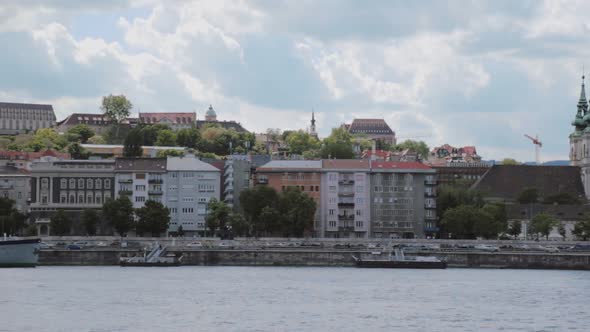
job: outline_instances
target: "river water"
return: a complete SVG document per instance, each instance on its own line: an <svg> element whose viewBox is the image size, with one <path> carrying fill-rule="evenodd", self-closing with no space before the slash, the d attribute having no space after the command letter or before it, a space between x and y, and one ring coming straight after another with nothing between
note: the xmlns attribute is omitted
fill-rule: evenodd
<svg viewBox="0 0 590 332"><path fill-rule="evenodd" d="M187 267L165 268L75 267L40 267L33 269L0 269L0 331L365 331L590 331L590 272L576 271L462 269L432 270L408 270L290 267Z"/></svg>

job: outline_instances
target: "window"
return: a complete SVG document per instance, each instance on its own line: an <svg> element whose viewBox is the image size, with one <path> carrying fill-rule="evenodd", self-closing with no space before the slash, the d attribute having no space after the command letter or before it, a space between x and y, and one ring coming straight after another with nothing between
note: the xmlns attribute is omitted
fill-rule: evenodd
<svg viewBox="0 0 590 332"><path fill-rule="evenodd" d="M78 202L79 204L83 204L84 202L84 197L83 195L79 195L78 198Z"/></svg>
<svg viewBox="0 0 590 332"><path fill-rule="evenodd" d="M173 173L170 173L170 177L173 178L177 178L178 176L179 175L175 172L171 172Z"/></svg>
<svg viewBox="0 0 590 332"><path fill-rule="evenodd" d="M90 204L94 201L91 193L87 193L87 195L86 202Z"/></svg>
<svg viewBox="0 0 590 332"><path fill-rule="evenodd" d="M336 186L329 186L329 191L334 192L336 191Z"/></svg>
<svg viewBox="0 0 590 332"><path fill-rule="evenodd" d="M83 189L84 187L85 182L84 179L78 179L78 187L79 189Z"/></svg>
<svg viewBox="0 0 590 332"><path fill-rule="evenodd" d="M144 196L136 196L135 198L135 202L145 202L145 198L147 197Z"/></svg>
<svg viewBox="0 0 590 332"><path fill-rule="evenodd" d="M136 185L135 188L136 191L145 191L145 185Z"/></svg>
<svg viewBox="0 0 590 332"><path fill-rule="evenodd" d="M177 211L177 208L169 208L171 214L172 213L177 213L178 209Z"/></svg>
<svg viewBox="0 0 590 332"><path fill-rule="evenodd" d="M60 196L60 203L64 204L67 203L67 195L62 193Z"/></svg>
<svg viewBox="0 0 590 332"><path fill-rule="evenodd" d="M364 187L361 185L357 185L356 187L356 191L357 193L361 193L364 192Z"/></svg>
<svg viewBox="0 0 590 332"><path fill-rule="evenodd" d="M98 189L102 189L102 184L100 179L96 179L95 182L95 188Z"/></svg>
<svg viewBox="0 0 590 332"><path fill-rule="evenodd" d="M191 208L182 208L182 213L185 214L190 214L194 213L194 208L190 207Z"/></svg>
<svg viewBox="0 0 590 332"><path fill-rule="evenodd" d="M170 202L174 202L178 201L178 197L172 196L174 197L169 197L169 200Z"/></svg>
<svg viewBox="0 0 590 332"><path fill-rule="evenodd" d="M208 201L209 200L205 197L200 197L199 199L198 197L198 202L201 203L207 203Z"/></svg>
<svg viewBox="0 0 590 332"><path fill-rule="evenodd" d="M93 180L91 179L87 179L87 188L89 189L93 189Z"/></svg>
<svg viewBox="0 0 590 332"><path fill-rule="evenodd" d="M362 210L356 210L356 215L358 216L362 216Z"/></svg>
<svg viewBox="0 0 590 332"><path fill-rule="evenodd" d="M329 174L329 181L337 181L338 179L338 175L336 174Z"/></svg>
<svg viewBox="0 0 590 332"><path fill-rule="evenodd" d="M364 198L356 198L356 203L359 204L364 204Z"/></svg>
<svg viewBox="0 0 590 332"><path fill-rule="evenodd" d="M17 193L17 198L20 199L22 198L22 193L20 192Z"/></svg>
<svg viewBox="0 0 590 332"><path fill-rule="evenodd" d="M175 185L171 185L168 187L170 191L177 191L178 189L179 188Z"/></svg>
<svg viewBox="0 0 590 332"><path fill-rule="evenodd" d="M315 186L315 191L318 192L319 192L319 186Z"/></svg>
<svg viewBox="0 0 590 332"><path fill-rule="evenodd" d="M104 188L106 189L110 189L110 179L105 179L104 182Z"/></svg>
<svg viewBox="0 0 590 332"><path fill-rule="evenodd" d="M185 202L194 202L194 197L183 197L182 201Z"/></svg>
<svg viewBox="0 0 590 332"><path fill-rule="evenodd" d="M105 200L111 198L111 196L110 192L105 192L104 194L104 198Z"/></svg>
<svg viewBox="0 0 590 332"><path fill-rule="evenodd" d="M66 189L67 187L67 180L63 178L60 181L60 188L62 189Z"/></svg>
<svg viewBox="0 0 590 332"><path fill-rule="evenodd" d="M356 221L356 227L363 227L364 223L363 221Z"/></svg>
<svg viewBox="0 0 590 332"><path fill-rule="evenodd" d="M69 182L69 187L70 189L74 189L75 187L75 183L76 185L75 179L70 179Z"/></svg>
<svg viewBox="0 0 590 332"><path fill-rule="evenodd" d="M71 204L74 204L75 202L75 197L73 194L69 196L69 202L67 203Z"/></svg>
<svg viewBox="0 0 590 332"><path fill-rule="evenodd" d="M329 215L334 215L334 211L336 210L332 209L329 209Z"/></svg>
<svg viewBox="0 0 590 332"><path fill-rule="evenodd" d="M136 179L145 179L146 177L145 173L136 173L135 176Z"/></svg>

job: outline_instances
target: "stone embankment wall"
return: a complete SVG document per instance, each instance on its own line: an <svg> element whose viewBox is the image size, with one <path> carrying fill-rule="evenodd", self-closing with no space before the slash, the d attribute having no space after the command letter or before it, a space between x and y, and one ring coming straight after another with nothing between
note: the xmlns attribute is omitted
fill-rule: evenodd
<svg viewBox="0 0 590 332"><path fill-rule="evenodd" d="M354 266L352 255L364 257L374 256L368 251L324 249L231 249L224 250L218 249L191 249L172 247L169 252L183 252L183 264L188 265L212 265L275 266ZM590 270L590 253L547 253L501 252L492 253L480 252L442 252L430 251L410 254L436 256L447 261L449 267L478 268L511 268L534 269L567 269ZM140 251L125 249L91 249L87 250L41 250L39 265L117 265L121 256L132 255Z"/></svg>

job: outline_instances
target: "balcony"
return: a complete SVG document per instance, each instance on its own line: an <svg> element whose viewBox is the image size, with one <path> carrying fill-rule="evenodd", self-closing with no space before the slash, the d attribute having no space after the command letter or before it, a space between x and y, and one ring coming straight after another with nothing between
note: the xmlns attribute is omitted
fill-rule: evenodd
<svg viewBox="0 0 590 332"><path fill-rule="evenodd" d="M338 206L354 206L355 203L352 201L340 201L339 203L338 201Z"/></svg>
<svg viewBox="0 0 590 332"><path fill-rule="evenodd" d="M338 194L340 196L354 196L354 191L339 191Z"/></svg>
<svg viewBox="0 0 590 332"><path fill-rule="evenodd" d="M338 229L339 231L348 232L353 232L354 230L354 226L339 226Z"/></svg>
<svg viewBox="0 0 590 332"><path fill-rule="evenodd" d="M337 182L341 185L352 185L354 184L354 180L352 179L341 179Z"/></svg>
<svg viewBox="0 0 590 332"><path fill-rule="evenodd" d="M436 193L434 192L430 192L426 191L425 193L425 197L436 197Z"/></svg>
<svg viewBox="0 0 590 332"><path fill-rule="evenodd" d="M427 216L429 215L425 216L425 219L428 220L437 220L436 216Z"/></svg>
<svg viewBox="0 0 590 332"><path fill-rule="evenodd" d="M434 179L427 179L423 182L427 185L436 185L437 183L438 182Z"/></svg>
<svg viewBox="0 0 590 332"><path fill-rule="evenodd" d="M347 221L348 220L354 220L354 215L338 215L339 220Z"/></svg>
<svg viewBox="0 0 590 332"><path fill-rule="evenodd" d="M163 179L149 179L148 182L150 184L161 184L163 183Z"/></svg>
<svg viewBox="0 0 590 332"><path fill-rule="evenodd" d="M266 178L258 178L257 181L258 184L268 184L268 179Z"/></svg>
<svg viewBox="0 0 590 332"><path fill-rule="evenodd" d="M1 184L0 187L1 190L9 190L14 189L14 185L10 184Z"/></svg>
<svg viewBox="0 0 590 332"><path fill-rule="evenodd" d="M425 208L428 209L436 209L436 204L425 204Z"/></svg>
<svg viewBox="0 0 590 332"><path fill-rule="evenodd" d="M119 190L118 193L120 196L130 196L132 195L132 191L130 190Z"/></svg>
<svg viewBox="0 0 590 332"><path fill-rule="evenodd" d="M432 227L424 227L424 231L427 232L438 232L440 231L439 227L434 226Z"/></svg>
<svg viewBox="0 0 590 332"><path fill-rule="evenodd" d="M161 190L148 190L148 195L163 195L163 191Z"/></svg>
<svg viewBox="0 0 590 332"><path fill-rule="evenodd" d="M118 182L121 183L133 183L133 179L129 178L125 178L123 179L119 179Z"/></svg>

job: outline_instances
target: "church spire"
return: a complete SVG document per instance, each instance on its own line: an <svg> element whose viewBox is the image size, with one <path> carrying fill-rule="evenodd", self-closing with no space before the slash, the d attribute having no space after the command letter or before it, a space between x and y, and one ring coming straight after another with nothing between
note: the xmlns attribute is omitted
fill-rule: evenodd
<svg viewBox="0 0 590 332"><path fill-rule="evenodd" d="M588 102L586 98L585 89L585 75L582 75L582 82L581 86L580 97L577 106L577 113L573 122L572 123L576 128L575 132L579 133L588 127L590 120L590 114L588 111Z"/></svg>
<svg viewBox="0 0 590 332"><path fill-rule="evenodd" d="M312 109L312 114L311 125L309 129L309 134L315 137L317 137L318 136L316 131L316 127L315 123L316 123L315 119L315 115L313 110Z"/></svg>
<svg viewBox="0 0 590 332"><path fill-rule="evenodd" d="M588 109L588 104L585 93L585 84L584 79L585 81L585 75L583 75L582 78L582 82L580 96L578 104L578 108L579 110L582 109L584 110L584 114L581 115L584 116Z"/></svg>

